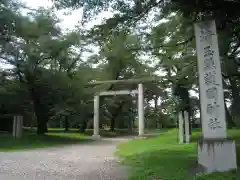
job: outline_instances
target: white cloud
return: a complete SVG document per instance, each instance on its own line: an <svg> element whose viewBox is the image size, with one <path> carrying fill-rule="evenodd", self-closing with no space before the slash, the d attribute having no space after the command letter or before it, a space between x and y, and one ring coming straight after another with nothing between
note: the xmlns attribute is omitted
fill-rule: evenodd
<svg viewBox="0 0 240 180"><path fill-rule="evenodd" d="M81 8L80 9L74 10L63 10L55 11L56 14L61 21L60 26L63 30L70 30L74 29L77 24L81 21L83 12ZM51 1L47 0L20 0L24 3L29 7L35 9L42 7L45 8L49 8L53 6L53 4ZM103 19L109 17L110 17L114 14L112 12L108 11L104 12L103 12L97 17L86 25L86 28L90 28L97 24L100 24ZM65 14L68 13L67 15Z"/></svg>
<svg viewBox="0 0 240 180"><path fill-rule="evenodd" d="M28 6L33 8L44 7L51 7L52 6L52 2L49 0L23 0L21 1L27 4L25 5L29 5Z"/></svg>
<svg viewBox="0 0 240 180"><path fill-rule="evenodd" d="M82 13L83 13L82 9L72 10L68 9L70 10L61 10L57 11L56 9L55 13L57 16L61 21L61 22L59 25L63 31L73 30L77 24L78 25L82 18ZM36 9L41 7L46 8L50 8L54 5L53 4L51 1L47 0L21 0L22 2L26 4L26 6L31 8L32 9ZM112 17L113 13L109 11L105 11L107 12L103 12L97 17L88 23L86 24L86 28L89 29L95 25L100 24L104 18ZM91 54L92 53L84 52L83 55L84 59L87 59ZM92 47L92 48L95 53L98 52L98 48L96 47ZM28 12L27 10L23 10L23 13L27 13Z"/></svg>
<svg viewBox="0 0 240 180"><path fill-rule="evenodd" d="M66 15L66 10L55 11L56 14L61 21L60 26L63 30L65 30L70 29L68 30L74 29L74 28L82 18L82 10L80 9L76 10L72 10L70 14ZM36 9L41 7L44 8L50 8L54 5L53 4L51 1L47 0L23 0L21 1L27 5L25 6L31 7L29 8ZM25 9L23 12L27 12Z"/></svg>

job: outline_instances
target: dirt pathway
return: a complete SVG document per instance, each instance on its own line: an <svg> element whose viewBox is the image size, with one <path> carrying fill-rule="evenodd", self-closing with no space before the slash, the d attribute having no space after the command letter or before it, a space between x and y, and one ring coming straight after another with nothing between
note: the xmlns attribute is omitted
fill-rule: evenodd
<svg viewBox="0 0 240 180"><path fill-rule="evenodd" d="M118 162L117 158L112 154L116 151L116 146L121 142L129 140L129 138L116 138L112 139L104 139L94 142L89 143L63 147L40 149L21 152L12 152L6 153L0 152L0 180L127 180L126 168L122 167Z"/></svg>

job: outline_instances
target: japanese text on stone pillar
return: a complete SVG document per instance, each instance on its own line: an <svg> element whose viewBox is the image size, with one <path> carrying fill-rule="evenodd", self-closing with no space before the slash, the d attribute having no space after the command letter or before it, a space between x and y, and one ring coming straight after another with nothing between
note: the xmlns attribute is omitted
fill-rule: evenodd
<svg viewBox="0 0 240 180"><path fill-rule="evenodd" d="M200 38L201 36L201 41L205 43L206 44L204 48L204 82L206 86L207 87L206 92L207 103L206 112L209 116L208 123L208 127L213 130L217 129L218 128L222 128L222 127L219 120L218 114L219 104L218 100L219 82L216 82L216 63L214 57L214 53L215 53L212 47L212 35L214 35L210 28L206 27L208 26L204 26L202 27L201 28L201 33Z"/></svg>

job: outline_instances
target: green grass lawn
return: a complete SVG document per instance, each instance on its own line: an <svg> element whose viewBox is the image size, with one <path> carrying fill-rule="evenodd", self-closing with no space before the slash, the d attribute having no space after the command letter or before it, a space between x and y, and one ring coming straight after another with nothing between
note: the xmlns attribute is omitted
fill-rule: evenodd
<svg viewBox="0 0 240 180"><path fill-rule="evenodd" d="M127 129L115 129L114 133L109 130L105 129L100 129L100 131L99 133L101 137L118 137L132 135L137 135L139 130L135 129L132 131L131 131ZM64 128L48 128L48 131L52 133L65 133L65 132ZM84 135L88 136L92 136L93 134L93 129L86 129L84 133ZM79 129L75 128L70 128L68 132L73 133L79 133ZM25 130L33 132L37 131L36 130L36 128L28 129L30 128L25 128Z"/></svg>
<svg viewBox="0 0 240 180"><path fill-rule="evenodd" d="M137 135L138 133L137 129L132 130L134 131L130 131L127 129L115 129L115 131L113 132L109 130L104 129L100 129L100 132L99 133L101 137L108 137L110 138L125 136ZM64 131L64 129L62 128L49 128L48 131L50 132L59 133L63 133ZM92 136L93 134L93 129L86 129L84 133L84 135L88 136ZM69 128L69 132L73 132L78 133L79 131L79 129L75 129L71 128L70 130Z"/></svg>
<svg viewBox="0 0 240 180"><path fill-rule="evenodd" d="M101 137L107 137L111 138L125 136L129 136L136 135L138 134L136 130L132 131L130 131L127 129L116 129L114 130L116 131L112 132L109 130L100 129L100 132L99 133ZM93 130L92 129L88 129L84 132L86 133L84 134L89 136L93 134Z"/></svg>
<svg viewBox="0 0 240 180"><path fill-rule="evenodd" d="M196 165L197 159L197 146L196 141L200 134L199 130L194 130L192 138L192 143L188 145L184 144L182 145L178 144L178 133L176 129L162 133L158 138L144 139L140 139L134 140L124 143L119 146L116 154L120 156L122 159L123 164L130 166L130 180L235 180L240 179L240 170L230 172L220 173L215 173L207 175L196 176L190 175L189 171L192 167ZM236 140L239 145L240 137L240 130L229 130L228 135ZM238 162L240 162L240 146L238 146Z"/></svg>
<svg viewBox="0 0 240 180"><path fill-rule="evenodd" d="M36 128L24 128L24 133L22 138L20 139L13 139L12 135L10 134L0 134L0 151L16 151L32 149L41 148L52 147L57 146L61 146L87 142L92 141L88 137L92 135L93 134L93 130L86 130L85 134L81 133L80 133L78 129L69 129L69 131L65 132L63 128L49 128L47 134L43 136L37 136L36 133ZM113 132L106 130L100 130L100 135L103 137L114 137L130 135L136 134L136 132L130 132L126 129L122 130L118 129L114 132Z"/></svg>
<svg viewBox="0 0 240 180"><path fill-rule="evenodd" d="M90 141L86 136L80 133L70 132L64 133L66 132L51 132L51 131L45 135L41 136L37 136L35 132L25 132L22 138L20 139L13 139L13 137L9 134L0 134L0 151L15 151L31 149L42 148L57 146L69 145L74 144Z"/></svg>

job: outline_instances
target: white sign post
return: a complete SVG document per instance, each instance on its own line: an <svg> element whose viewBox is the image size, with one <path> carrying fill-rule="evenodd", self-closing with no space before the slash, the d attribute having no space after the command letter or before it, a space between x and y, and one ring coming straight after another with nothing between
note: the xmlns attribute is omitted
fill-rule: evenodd
<svg viewBox="0 0 240 180"><path fill-rule="evenodd" d="M196 22L194 26L195 30L198 64L200 91L201 110L202 128L203 140L199 142L198 149L198 162L205 167L207 172L220 171L225 171L237 168L236 159L235 141L227 140L226 129L226 125L225 112L223 90L222 83L221 66L220 61L217 35L215 22L214 20L197 23Z"/></svg>

